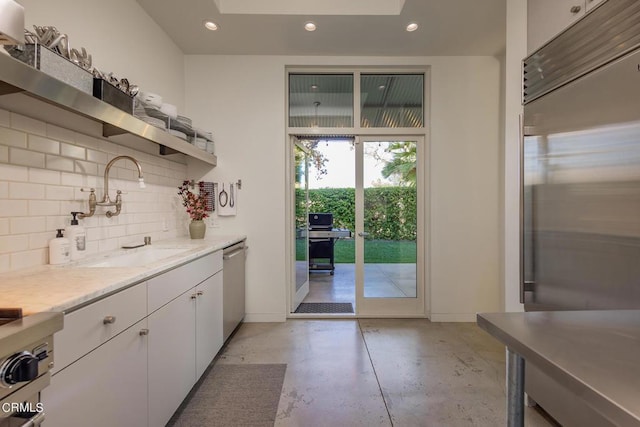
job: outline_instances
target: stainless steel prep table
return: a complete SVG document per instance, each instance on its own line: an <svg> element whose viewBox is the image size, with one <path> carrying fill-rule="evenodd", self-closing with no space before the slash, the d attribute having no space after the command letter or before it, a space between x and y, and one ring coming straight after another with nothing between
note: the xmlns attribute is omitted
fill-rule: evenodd
<svg viewBox="0 0 640 427"><path fill-rule="evenodd" d="M477 315L477 324L508 347L507 372L508 426L523 426L523 369L525 363L533 365L574 393L613 426L640 426L640 310L606 310L602 311L564 311L513 313L486 313Z"/></svg>

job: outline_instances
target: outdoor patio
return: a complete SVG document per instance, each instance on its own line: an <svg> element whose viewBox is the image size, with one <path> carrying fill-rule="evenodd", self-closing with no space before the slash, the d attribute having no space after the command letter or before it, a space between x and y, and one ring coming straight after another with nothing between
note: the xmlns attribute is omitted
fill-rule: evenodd
<svg viewBox="0 0 640 427"><path fill-rule="evenodd" d="M365 298L416 298L416 263L396 263L392 264L370 263L365 265ZM355 306L355 264L346 264L340 263L335 265L335 272L333 276L326 272L310 272L309 278L310 292L302 302L350 302Z"/></svg>

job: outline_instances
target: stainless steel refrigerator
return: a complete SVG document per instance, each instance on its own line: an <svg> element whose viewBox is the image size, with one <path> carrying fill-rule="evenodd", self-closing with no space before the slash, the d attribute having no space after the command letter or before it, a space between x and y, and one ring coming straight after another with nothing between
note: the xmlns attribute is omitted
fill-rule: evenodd
<svg viewBox="0 0 640 427"><path fill-rule="evenodd" d="M521 299L527 311L550 310L640 309L640 2L633 0L608 0L523 61L524 114L522 121L522 184L521 235L522 247L521 274ZM528 395L564 425L599 426L610 425L559 384L532 368L526 367L525 384ZM575 329L577 334L589 334L588 330Z"/></svg>

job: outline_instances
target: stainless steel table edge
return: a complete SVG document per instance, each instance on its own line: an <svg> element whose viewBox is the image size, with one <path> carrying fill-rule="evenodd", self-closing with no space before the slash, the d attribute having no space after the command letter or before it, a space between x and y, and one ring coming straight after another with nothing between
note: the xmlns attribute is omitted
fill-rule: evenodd
<svg viewBox="0 0 640 427"><path fill-rule="evenodd" d="M529 317L541 314L541 312L532 312L530 313L477 313L477 325L497 339L507 347L507 385L512 382L512 395L507 389L507 408L517 412L524 404L524 374L521 379L514 377L519 374L520 362L523 370L525 363L530 363L543 371L549 376L561 379L565 386L588 403L595 410L601 415L611 421L613 425L621 426L640 427L640 417L636 414L630 412L607 396L594 389L582 380L549 360L548 358L531 348L521 340L512 335L500 326L497 322L513 320L524 320ZM524 425L524 412L521 420L514 418L516 424L508 424L509 427ZM516 388L519 392L521 386L523 393L515 395ZM508 419L516 415L507 413ZM509 399L515 400L509 403ZM571 312L565 312L560 312L566 314ZM543 312L549 314L554 312Z"/></svg>

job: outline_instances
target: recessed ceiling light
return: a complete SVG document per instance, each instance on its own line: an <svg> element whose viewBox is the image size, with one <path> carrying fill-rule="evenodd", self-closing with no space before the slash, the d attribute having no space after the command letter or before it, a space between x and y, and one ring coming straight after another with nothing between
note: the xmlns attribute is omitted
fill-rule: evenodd
<svg viewBox="0 0 640 427"><path fill-rule="evenodd" d="M219 29L218 25L215 23L211 21L204 21L204 25L208 30L215 31Z"/></svg>
<svg viewBox="0 0 640 427"><path fill-rule="evenodd" d="M316 30L317 28L316 24L314 22L308 21L310 22L306 22L304 25L305 30L311 32Z"/></svg>
<svg viewBox="0 0 640 427"><path fill-rule="evenodd" d="M406 26L406 31L411 32L412 32L418 29L418 24L414 22L410 23Z"/></svg>

